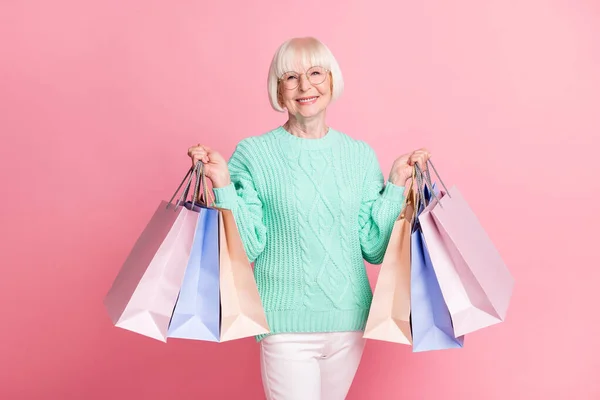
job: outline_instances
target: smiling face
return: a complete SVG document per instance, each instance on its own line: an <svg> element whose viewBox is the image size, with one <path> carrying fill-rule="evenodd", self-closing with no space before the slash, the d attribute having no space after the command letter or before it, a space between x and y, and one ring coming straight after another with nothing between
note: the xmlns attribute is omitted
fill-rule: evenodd
<svg viewBox="0 0 600 400"><path fill-rule="evenodd" d="M306 37L304 38L293 38L283 43L278 49L272 59L268 76L268 92L271 105L276 111L287 112L292 116L299 118L310 118L323 113L327 106L338 98L343 91L344 85L343 78L338 63L329 49L321 42L315 38Z"/></svg>
<svg viewBox="0 0 600 400"><path fill-rule="evenodd" d="M332 97L332 80L329 71L322 67L314 66L307 68L298 68L294 71L289 71L283 74L279 82L279 97L281 106L287 109L288 113L298 118L311 118L319 115L326 109L330 102Z"/></svg>

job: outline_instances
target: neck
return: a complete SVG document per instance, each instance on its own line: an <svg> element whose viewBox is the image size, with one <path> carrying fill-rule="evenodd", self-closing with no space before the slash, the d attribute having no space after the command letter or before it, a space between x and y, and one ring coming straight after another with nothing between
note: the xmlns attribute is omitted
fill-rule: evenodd
<svg viewBox="0 0 600 400"><path fill-rule="evenodd" d="M283 126L289 133L295 136L303 138L316 139L324 137L329 129L325 121L325 114L324 112L313 118L307 119L300 119L292 115L289 115L289 119Z"/></svg>

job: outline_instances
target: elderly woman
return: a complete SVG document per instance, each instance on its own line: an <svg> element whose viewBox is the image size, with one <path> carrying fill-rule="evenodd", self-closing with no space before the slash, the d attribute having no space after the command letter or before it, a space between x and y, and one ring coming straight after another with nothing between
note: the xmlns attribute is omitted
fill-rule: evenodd
<svg viewBox="0 0 600 400"><path fill-rule="evenodd" d="M218 152L204 144L193 146L187 151L193 162L203 161L205 174L212 181L216 206L232 210L249 260L255 263L254 274L272 334L258 337L263 385L268 399L336 400L345 398L359 365L364 345L363 333L372 299L372 293L363 260L375 265L382 262L393 226L401 211L406 184L415 162L423 166L430 154L423 149L400 156L393 164L385 186L376 154L370 146L328 126L326 119L327 106L342 95L344 84L339 65L328 48L315 38L294 38L282 44L273 57L268 76L268 93L272 107L278 112L287 112L288 118L283 125L260 135L241 139L228 163Z"/></svg>

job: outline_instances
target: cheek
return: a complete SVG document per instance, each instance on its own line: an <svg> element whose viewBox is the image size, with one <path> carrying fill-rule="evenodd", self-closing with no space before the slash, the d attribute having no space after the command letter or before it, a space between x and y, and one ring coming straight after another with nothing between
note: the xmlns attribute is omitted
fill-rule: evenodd
<svg viewBox="0 0 600 400"><path fill-rule="evenodd" d="M330 96L332 93L331 81L329 79L328 82L327 82L323 84L318 87L319 94L323 96Z"/></svg>
<svg viewBox="0 0 600 400"><path fill-rule="evenodd" d="M284 106L289 107L293 102L294 95L288 91L284 91L279 94L280 101Z"/></svg>
<svg viewBox="0 0 600 400"><path fill-rule="evenodd" d="M284 100L284 102L285 106L289 109L287 110L292 110L296 108L296 104L295 100L291 99L292 98L288 98Z"/></svg>

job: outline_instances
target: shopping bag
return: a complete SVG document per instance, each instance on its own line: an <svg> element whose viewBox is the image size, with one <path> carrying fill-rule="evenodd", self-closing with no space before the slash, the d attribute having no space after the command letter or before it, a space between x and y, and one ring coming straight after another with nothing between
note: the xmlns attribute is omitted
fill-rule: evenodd
<svg viewBox="0 0 600 400"><path fill-rule="evenodd" d="M410 321L411 302L410 293L411 281L410 277L411 261L411 250L410 245L411 227L414 211L412 192L409 192L406 197L406 202L400 215L394 224L375 287L371 305L363 336L365 338L412 345Z"/></svg>
<svg viewBox="0 0 600 400"><path fill-rule="evenodd" d="M168 337L186 339L191 339L218 342L220 337L219 250L219 211L205 206L186 202L185 207L198 213L198 221L187 265L176 304L168 330Z"/></svg>
<svg viewBox="0 0 600 400"><path fill-rule="evenodd" d="M187 188L191 184L193 168L191 168L169 202L162 201L134 245L104 298L104 305L114 325L127 330L165 342L170 321L188 261L199 214L184 207L181 199L173 203L176 194L187 180Z"/></svg>
<svg viewBox="0 0 600 400"><path fill-rule="evenodd" d="M456 336L453 327L450 313L444 299L434 271L428 249L424 240L421 228L419 215L423 212L427 199L432 195L429 191L421 192L417 208L418 212L412 228L411 241L411 325L413 340L413 352L417 352L458 348L462 348L464 344L464 336Z"/></svg>
<svg viewBox="0 0 600 400"><path fill-rule="evenodd" d="M219 212L220 279L221 307L221 322L220 341L222 342L270 333L269 327L251 266L244 248L232 211L225 209L217 208Z"/></svg>
<svg viewBox="0 0 600 400"><path fill-rule="evenodd" d="M219 337L218 341L223 342L270 333L263 307L254 276L252 267L247 257L234 215L231 210L215 207L213 195L207 190L206 177L202 168L200 172L204 190L200 191L196 189L199 199L199 203L211 210L216 212L217 222L219 273L220 316Z"/></svg>
<svg viewBox="0 0 600 400"><path fill-rule="evenodd" d="M496 248L465 199L455 186L447 189L432 163L429 161L445 191L441 192L437 199L433 199L419 217L424 237L440 287L452 318L455 335L460 336L496 324L505 320L514 285L514 280ZM431 184L428 169L424 175Z"/></svg>

